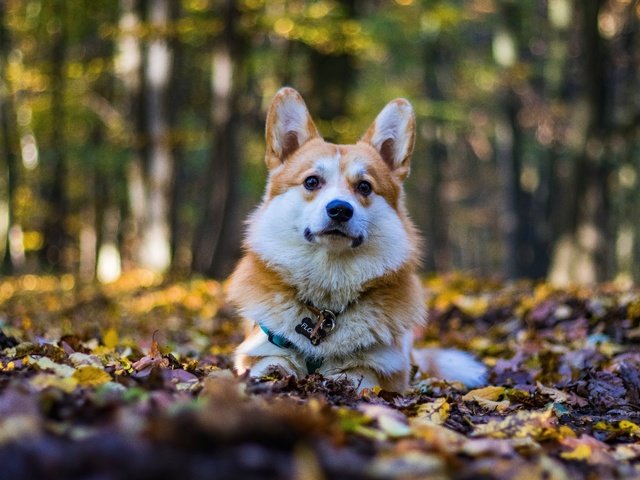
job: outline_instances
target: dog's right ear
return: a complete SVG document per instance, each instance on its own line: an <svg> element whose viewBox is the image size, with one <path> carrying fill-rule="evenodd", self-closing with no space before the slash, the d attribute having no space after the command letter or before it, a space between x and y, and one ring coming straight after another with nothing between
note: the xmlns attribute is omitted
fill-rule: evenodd
<svg viewBox="0 0 640 480"><path fill-rule="evenodd" d="M312 120L305 103L301 96L294 88L284 87L278 91L272 101L267 115L266 126L266 150L265 161L269 170L281 165L288 157L309 140L320 136Z"/></svg>

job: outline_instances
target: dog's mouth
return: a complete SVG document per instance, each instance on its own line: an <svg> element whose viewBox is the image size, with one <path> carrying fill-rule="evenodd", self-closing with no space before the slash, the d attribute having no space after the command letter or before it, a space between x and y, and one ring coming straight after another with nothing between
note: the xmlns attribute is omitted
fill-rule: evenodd
<svg viewBox="0 0 640 480"><path fill-rule="evenodd" d="M340 230L336 229L332 229L327 231L321 232L322 235L339 236L338 237L352 238L347 235L347 234Z"/></svg>
<svg viewBox="0 0 640 480"><path fill-rule="evenodd" d="M304 229L304 237L308 242L313 243L317 237L322 237L334 239L338 239L343 238L351 241L351 247L355 248L361 245L364 241L364 237L362 234L355 236L349 234L343 230L331 226L313 234L309 228Z"/></svg>

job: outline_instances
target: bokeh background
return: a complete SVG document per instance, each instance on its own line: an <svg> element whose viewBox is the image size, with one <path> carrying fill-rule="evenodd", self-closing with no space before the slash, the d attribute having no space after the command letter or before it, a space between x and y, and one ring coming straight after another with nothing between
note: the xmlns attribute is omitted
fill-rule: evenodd
<svg viewBox="0 0 640 480"><path fill-rule="evenodd" d="M223 279L241 253L243 218L260 199L265 179L263 130L266 107L279 86L290 85L301 91L324 137L335 142L355 142L389 99L406 96L417 110L418 136L407 193L413 218L425 235L425 272L464 271L483 276L547 278L557 283L613 280L630 283L640 278L640 6L638 0L268 0L1 0L0 5L0 251L3 273L73 273L85 280L113 281L124 271L140 268L177 275L202 274Z"/></svg>

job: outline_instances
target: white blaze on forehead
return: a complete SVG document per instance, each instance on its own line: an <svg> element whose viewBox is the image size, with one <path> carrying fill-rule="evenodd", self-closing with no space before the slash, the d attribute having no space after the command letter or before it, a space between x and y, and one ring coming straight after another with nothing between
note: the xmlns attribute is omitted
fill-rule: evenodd
<svg viewBox="0 0 640 480"><path fill-rule="evenodd" d="M367 172L366 166L361 159L356 159L348 164L345 174L346 178L351 178L355 179L364 177Z"/></svg>
<svg viewBox="0 0 640 480"><path fill-rule="evenodd" d="M340 171L340 154L337 150L335 156L331 157L324 157L320 158L315 162L314 167L316 171L320 174L327 183L333 182L339 175Z"/></svg>

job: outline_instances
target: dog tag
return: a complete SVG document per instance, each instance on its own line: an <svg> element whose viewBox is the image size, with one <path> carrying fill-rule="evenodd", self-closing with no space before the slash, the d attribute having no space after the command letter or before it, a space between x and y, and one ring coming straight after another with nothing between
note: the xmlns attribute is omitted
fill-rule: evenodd
<svg viewBox="0 0 640 480"><path fill-rule="evenodd" d="M335 329L336 323L335 324L336 319L335 315L332 311L328 310L322 310L321 315L321 330L322 330L328 333Z"/></svg>
<svg viewBox="0 0 640 480"><path fill-rule="evenodd" d="M305 317L295 328L296 332L303 335L309 339L314 346L319 344L322 339L326 336L326 332L321 328L317 328L317 324L312 321L312 319Z"/></svg>

